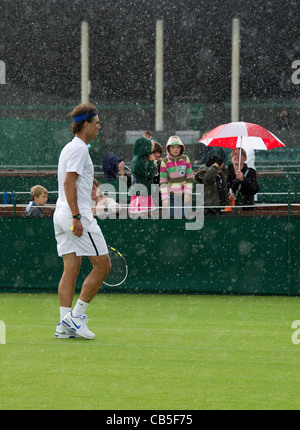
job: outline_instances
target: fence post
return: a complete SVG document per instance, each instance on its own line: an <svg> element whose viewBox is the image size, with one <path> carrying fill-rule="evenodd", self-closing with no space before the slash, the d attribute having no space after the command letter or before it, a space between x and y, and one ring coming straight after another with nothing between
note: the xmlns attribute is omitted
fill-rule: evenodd
<svg viewBox="0 0 300 430"><path fill-rule="evenodd" d="M16 215L16 193L13 191L11 194L11 198L13 205L13 214Z"/></svg>

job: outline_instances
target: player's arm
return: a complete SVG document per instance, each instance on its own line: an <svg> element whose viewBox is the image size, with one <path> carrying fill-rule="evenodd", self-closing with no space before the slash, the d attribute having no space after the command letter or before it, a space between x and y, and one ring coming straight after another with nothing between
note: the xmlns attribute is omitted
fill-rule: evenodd
<svg viewBox="0 0 300 430"><path fill-rule="evenodd" d="M77 186L76 181L79 175L75 172L66 172L64 183L64 188L67 201L73 216L79 214L79 211L77 199ZM80 219L73 219L73 223L72 224L73 228L72 233L79 237L83 234L83 229L82 224Z"/></svg>

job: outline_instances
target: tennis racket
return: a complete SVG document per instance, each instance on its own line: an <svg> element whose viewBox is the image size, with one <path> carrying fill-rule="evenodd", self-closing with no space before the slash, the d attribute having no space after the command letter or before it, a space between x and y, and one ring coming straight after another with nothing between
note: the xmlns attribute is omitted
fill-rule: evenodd
<svg viewBox="0 0 300 430"><path fill-rule="evenodd" d="M103 283L107 286L111 287L115 287L120 285L125 282L128 275L128 266L126 261L122 254L114 248L108 245L109 256L111 261L111 270Z"/></svg>

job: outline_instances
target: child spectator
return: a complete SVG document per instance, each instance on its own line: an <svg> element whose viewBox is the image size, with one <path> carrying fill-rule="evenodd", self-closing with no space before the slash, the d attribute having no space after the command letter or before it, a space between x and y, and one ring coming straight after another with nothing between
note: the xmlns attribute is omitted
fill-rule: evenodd
<svg viewBox="0 0 300 430"><path fill-rule="evenodd" d="M157 172L157 170L154 162L155 158L153 154L151 154L152 150L152 145L151 140L142 136L135 141L133 152L133 158L131 164L132 183L130 209L130 213L135 213L148 212L148 210L154 210L155 208L151 194L151 184L153 183L153 179ZM135 184L141 184L145 186L146 190L144 194L136 195Z"/></svg>
<svg viewBox="0 0 300 430"><path fill-rule="evenodd" d="M154 163L156 166L157 171L153 181L154 184L159 184L160 182L160 167L162 159L163 151L163 149L161 145L157 142L152 140L152 150L151 155L155 156L154 157Z"/></svg>
<svg viewBox="0 0 300 430"><path fill-rule="evenodd" d="M163 206L166 207L170 206L172 209L174 206L174 195L182 196L182 206L187 205L191 202L191 196L193 188L193 174L191 164L188 156L184 154L185 148L181 140L178 136L171 136L168 140L166 147L168 155L162 160L160 170L161 197ZM173 210L170 211L171 216L175 215Z"/></svg>
<svg viewBox="0 0 300 430"><path fill-rule="evenodd" d="M39 185L35 185L37 186L32 187L30 193L31 200L26 207L25 211L25 215L27 216L38 217L44 217L44 213L42 208L39 206L43 206L47 203L48 197L48 193L47 189Z"/></svg>
<svg viewBox="0 0 300 430"><path fill-rule="evenodd" d="M99 218L105 218L109 215L119 213L119 204L112 198L108 197L103 194L101 190L101 186L98 180L94 178L91 196L92 198L92 208L93 214Z"/></svg>

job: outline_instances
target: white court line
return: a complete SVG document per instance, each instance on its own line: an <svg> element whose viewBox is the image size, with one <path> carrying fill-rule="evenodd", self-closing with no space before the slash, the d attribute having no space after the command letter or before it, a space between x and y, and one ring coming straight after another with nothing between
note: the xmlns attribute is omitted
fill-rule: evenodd
<svg viewBox="0 0 300 430"><path fill-rule="evenodd" d="M155 328L149 327L145 328L133 327L113 327L93 326L93 330L106 331L154 331L177 332L199 332L199 333L203 332L214 333L220 335L228 333L228 334L232 333L243 334L261 334L274 335L281 334L285 335L291 333L287 331L266 331L258 330L260 331L246 330L223 330L219 328L213 329L200 329L178 328ZM24 324L21 328L25 329L38 327L36 328L52 328L53 330L53 325L32 325L30 324L26 326ZM20 325L8 325L7 323L6 327L16 328L20 329ZM89 321L93 321L90 318Z"/></svg>
<svg viewBox="0 0 300 430"><path fill-rule="evenodd" d="M75 344L80 345L88 345L94 347L124 348L140 348L167 349L171 349L194 350L209 350L226 351L267 352L288 353L295 352L300 353L300 348L287 348L283 349L273 348L238 348L226 347L204 346L194 346L172 345L158 345L130 344L115 344L97 343L97 340L89 341L85 339L55 339L53 335L53 342L7 342L6 347L9 345L50 345L52 346L56 343L60 345L71 343L75 346Z"/></svg>

